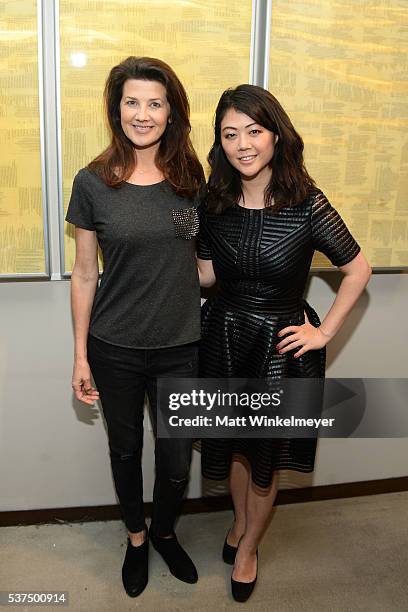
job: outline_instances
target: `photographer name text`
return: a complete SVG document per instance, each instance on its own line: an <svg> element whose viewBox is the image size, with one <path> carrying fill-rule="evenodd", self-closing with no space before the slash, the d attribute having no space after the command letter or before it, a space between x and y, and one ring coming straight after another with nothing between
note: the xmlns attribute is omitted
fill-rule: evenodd
<svg viewBox="0 0 408 612"><path fill-rule="evenodd" d="M268 417L265 415L254 415L230 417L228 416L218 416L212 417L200 415L190 418L171 415L168 420L171 427L225 427L229 428L242 427L311 427L316 429L320 427L333 427L334 418L300 418L292 416L283 418L278 416L272 417Z"/></svg>

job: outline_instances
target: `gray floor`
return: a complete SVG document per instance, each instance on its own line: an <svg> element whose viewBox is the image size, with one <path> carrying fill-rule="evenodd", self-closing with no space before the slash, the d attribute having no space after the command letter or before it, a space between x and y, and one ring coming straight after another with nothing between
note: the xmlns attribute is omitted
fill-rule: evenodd
<svg viewBox="0 0 408 612"><path fill-rule="evenodd" d="M182 516L178 528L179 539L189 551L197 566L200 578L196 585L187 585L174 579L157 553L151 549L150 564L150 582L144 593L136 599L128 598L121 585L120 570L125 548L125 529L118 521L80 524L69 524L0 528L0 591L63 590L69 592L69 607L48 606L47 610L102 611L116 612L124 610L215 612L237 608L253 611L301 612L336 611L408 611L408 492L392 494L281 506L275 510L272 522L259 553L259 578L255 591L247 604L237 604L231 599L229 583L231 569L220 560L220 549L232 515L228 512Z"/></svg>

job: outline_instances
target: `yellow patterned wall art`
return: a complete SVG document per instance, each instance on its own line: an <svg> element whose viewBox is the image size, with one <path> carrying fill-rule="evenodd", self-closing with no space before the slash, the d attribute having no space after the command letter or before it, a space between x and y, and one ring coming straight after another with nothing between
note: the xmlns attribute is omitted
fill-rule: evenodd
<svg viewBox="0 0 408 612"><path fill-rule="evenodd" d="M16 2L2 2L0 9L0 28L1 32L0 45L0 275L18 275L45 274L45 259L43 221L40 140L39 92L38 85L37 17L35 0L23 0Z"/></svg>
<svg viewBox="0 0 408 612"><path fill-rule="evenodd" d="M272 15L269 89L280 101L305 141L306 161L311 174L344 218L373 266L382 267L408 266L408 82L407 72L408 42L407 38L408 4L405 0L377 0L358 2L351 0L272 0ZM320 266L331 265L320 255L313 263Z"/></svg>
<svg viewBox="0 0 408 612"><path fill-rule="evenodd" d="M249 72L252 0L198 0L165 2L161 0L136 1L129 0L100 1L82 0L60 0L61 105L63 190L65 210L68 202L74 175L104 148L108 142L103 115L102 94L105 81L110 69L129 55L143 55L161 58L172 66L186 87L191 104L192 139L203 164L212 139L212 119L218 99L224 89L249 80ZM72 270L74 255L72 228L67 228L65 234L65 270Z"/></svg>

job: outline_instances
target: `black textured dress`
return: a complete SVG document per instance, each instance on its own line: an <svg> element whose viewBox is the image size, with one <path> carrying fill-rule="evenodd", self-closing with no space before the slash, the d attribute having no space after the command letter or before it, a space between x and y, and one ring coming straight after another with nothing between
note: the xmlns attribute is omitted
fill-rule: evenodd
<svg viewBox="0 0 408 612"><path fill-rule="evenodd" d="M298 206L285 208L276 213L266 209L248 209L236 205L217 215L201 209L198 258L212 260L219 285L218 293L204 303L202 310L202 336L200 354L200 376L205 377L247 377L251 378L266 377L325 377L325 349L310 351L296 359L292 356L298 349L280 355L275 347L280 340L276 334L286 326L304 324L304 310L313 326L321 324L316 313L303 298L314 250L322 251L335 266L342 266L354 259L360 249L339 215L321 191L315 190ZM275 469L289 469L305 472L313 471L316 448L316 439L202 439L202 472L204 477L219 480L227 478L233 454L242 454L250 461L254 483L261 487L269 487Z"/></svg>

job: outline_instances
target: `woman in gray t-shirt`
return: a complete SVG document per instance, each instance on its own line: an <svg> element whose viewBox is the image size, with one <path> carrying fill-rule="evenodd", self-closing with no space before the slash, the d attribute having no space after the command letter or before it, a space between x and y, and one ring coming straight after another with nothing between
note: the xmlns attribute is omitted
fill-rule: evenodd
<svg viewBox="0 0 408 612"><path fill-rule="evenodd" d="M66 220L75 225L76 258L72 276L72 306L75 335L75 355L72 385L78 400L91 404L100 397L107 425L113 478L129 537L122 573L125 590L132 597L139 595L148 583L148 538L167 563L172 574L190 584L197 581L196 567L176 539L174 525L188 479L192 440L155 438L156 469L152 521L148 533L144 518L141 458L143 439L143 409L145 392L149 398L153 423L156 432L157 377L197 377L197 342L200 336L200 294L195 258L195 236L198 231L196 208L200 188L204 181L203 171L190 140L189 104L184 88L171 68L158 59L129 57L111 70L105 88L106 111L111 134L111 144L75 177ZM103 274L98 287L98 244L103 254ZM92 387L91 370L97 388Z"/></svg>

